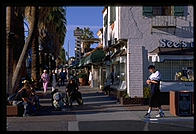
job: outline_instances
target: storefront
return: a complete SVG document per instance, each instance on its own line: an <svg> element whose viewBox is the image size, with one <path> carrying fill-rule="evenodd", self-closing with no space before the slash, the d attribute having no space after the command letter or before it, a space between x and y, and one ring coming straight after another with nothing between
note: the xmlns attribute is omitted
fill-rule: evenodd
<svg viewBox="0 0 196 134"><path fill-rule="evenodd" d="M107 79L113 68L116 76L115 84L120 85L118 79L125 69L125 78L127 93L129 97L134 98L141 98L145 97L144 93L147 86L146 81L150 74L148 71L148 65L153 64L160 70L163 79L162 84L175 81L175 77L176 73L181 72L185 73L185 71L193 69L193 42L194 38L193 33L194 29L193 16L193 6L168 6L167 9L172 9L168 13L162 12L166 7L158 6L160 7L149 6L145 7L145 6L120 6L112 7L114 6L109 6L103 9L103 47L106 52L106 56L110 57L106 61L106 77ZM117 53L119 49L122 50L122 48L118 42L123 39L127 40L126 41L126 63L121 65L120 62L120 58ZM166 91L166 88L161 91ZM179 79L186 79L183 77ZM126 67L122 66L126 65Z"/></svg>
<svg viewBox="0 0 196 134"><path fill-rule="evenodd" d="M169 47L166 45L161 45L163 46L157 48L148 54L148 58L150 63L155 65L156 67L160 72L162 76L162 80L160 84L160 88L161 92L168 92L171 90L181 91L184 90L193 92L194 90L194 54L193 43L191 42L192 43L187 43L187 45L182 47L182 44L172 43L175 45L180 47L175 47L171 45L171 42Z"/></svg>
<svg viewBox="0 0 196 134"><path fill-rule="evenodd" d="M119 40L115 42L114 42L108 50L106 50L107 55L108 54L105 59L106 71L106 79L111 81L111 85L109 86L113 89L118 90L126 90L126 77L127 73L126 68L127 57L126 44L126 40ZM111 79L111 73L113 73L113 82Z"/></svg>
<svg viewBox="0 0 196 134"><path fill-rule="evenodd" d="M103 82L105 77L103 77L104 75L104 70L105 70L103 66L103 59L105 58L105 54L103 50L98 48L94 50L91 54L87 56L82 58L79 64L79 67L83 67L86 68L86 71L88 74L89 77L89 70L91 70L93 75L93 82L92 80L93 84L92 83L93 87L103 88Z"/></svg>

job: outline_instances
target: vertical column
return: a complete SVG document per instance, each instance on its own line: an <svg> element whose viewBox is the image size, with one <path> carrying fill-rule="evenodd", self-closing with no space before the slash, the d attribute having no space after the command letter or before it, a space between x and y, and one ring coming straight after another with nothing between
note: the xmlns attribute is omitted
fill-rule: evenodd
<svg viewBox="0 0 196 134"><path fill-rule="evenodd" d="M40 50L39 54L40 60L39 70L40 68L40 76L42 74L43 70L43 65L42 52Z"/></svg>
<svg viewBox="0 0 196 134"><path fill-rule="evenodd" d="M138 40L132 40L131 44L129 39L128 43L128 47L127 62L127 71L128 75L127 76L127 81L128 89L127 91L130 97L134 98L135 97L143 97L143 61L142 46L138 44Z"/></svg>
<svg viewBox="0 0 196 134"><path fill-rule="evenodd" d="M94 68L92 64L91 66L91 72L93 77L92 80L92 87L94 87Z"/></svg>

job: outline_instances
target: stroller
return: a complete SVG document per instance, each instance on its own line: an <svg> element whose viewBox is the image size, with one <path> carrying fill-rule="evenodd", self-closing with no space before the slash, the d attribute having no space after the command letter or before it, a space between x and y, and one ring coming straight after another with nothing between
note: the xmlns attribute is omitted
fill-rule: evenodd
<svg viewBox="0 0 196 134"><path fill-rule="evenodd" d="M65 103L64 102L62 94L59 92L58 93L58 89L55 89L52 93L52 105L55 109L56 110L63 110L64 108Z"/></svg>

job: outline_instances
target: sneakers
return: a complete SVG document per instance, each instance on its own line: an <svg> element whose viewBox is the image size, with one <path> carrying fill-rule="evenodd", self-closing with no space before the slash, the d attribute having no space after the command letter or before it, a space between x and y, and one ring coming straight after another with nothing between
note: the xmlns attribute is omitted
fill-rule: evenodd
<svg viewBox="0 0 196 134"><path fill-rule="evenodd" d="M146 113L144 117L146 118L150 118L150 113Z"/></svg>
<svg viewBox="0 0 196 134"><path fill-rule="evenodd" d="M31 115L29 114L23 114L23 117L29 117Z"/></svg>
<svg viewBox="0 0 196 134"><path fill-rule="evenodd" d="M155 116L158 118L164 117L165 116L163 112L159 112L159 114Z"/></svg>

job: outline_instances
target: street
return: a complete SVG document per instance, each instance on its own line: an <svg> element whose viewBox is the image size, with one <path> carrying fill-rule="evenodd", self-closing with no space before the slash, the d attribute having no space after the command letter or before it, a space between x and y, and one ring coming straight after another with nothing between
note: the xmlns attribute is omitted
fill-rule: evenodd
<svg viewBox="0 0 196 134"><path fill-rule="evenodd" d="M7 130L10 131L193 131L194 127L193 128L194 117L175 117L170 114L169 110L169 106L163 106L165 113L165 117L160 119L154 118L158 111L152 110L152 119L146 119L143 117L148 107L144 106L134 105L135 106L128 105L124 106L116 102L115 98L105 95L100 91L97 94L97 89L86 86L82 86L79 90L83 93L82 94L84 102L84 106L78 106L75 102L72 108L65 111L51 111L51 104L49 95L43 98L40 98L40 102L43 107L45 107L40 113L39 115L28 117L7 117ZM60 87L61 92L63 92L65 87ZM49 94L51 91L48 91Z"/></svg>

